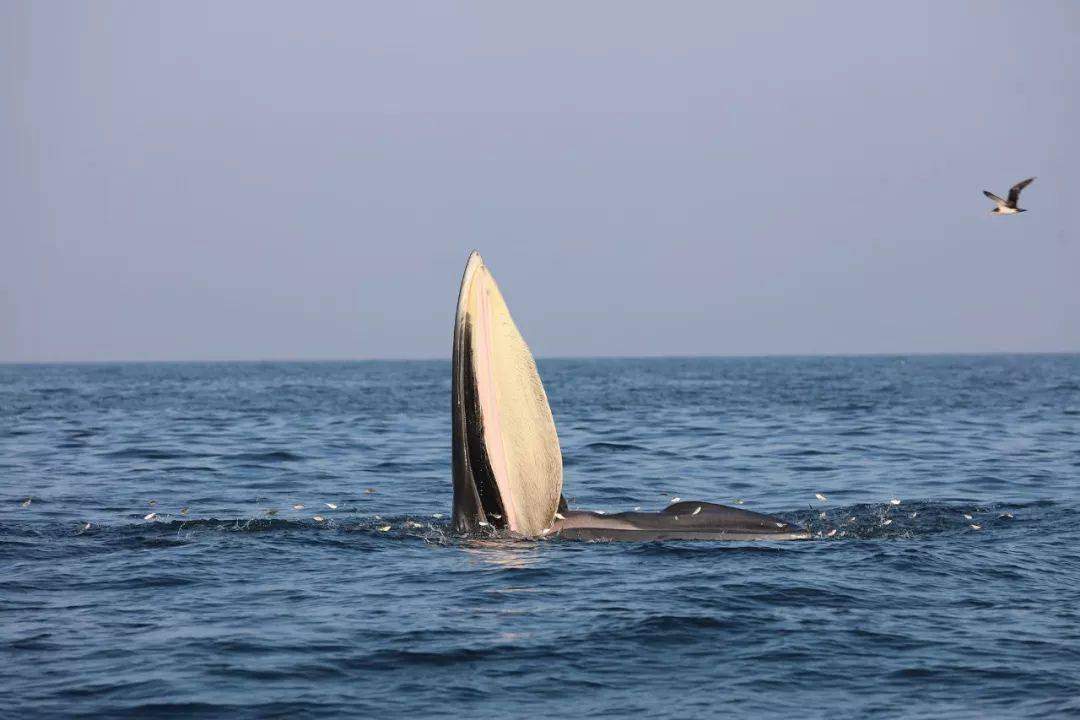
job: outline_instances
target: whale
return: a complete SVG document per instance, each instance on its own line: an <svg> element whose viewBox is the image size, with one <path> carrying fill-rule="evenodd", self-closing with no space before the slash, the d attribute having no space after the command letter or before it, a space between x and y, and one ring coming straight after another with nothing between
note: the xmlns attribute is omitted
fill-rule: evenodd
<svg viewBox="0 0 1080 720"><path fill-rule="evenodd" d="M455 531L468 536L497 532L520 538L606 541L722 540L726 541L803 540L812 537L806 529L775 516L703 501L678 501L657 512L605 513L570 509L563 494L563 468L562 453L552 412L533 355L514 321L496 280L478 252L471 252L460 285L453 332L451 385L453 510L452 525Z"/></svg>

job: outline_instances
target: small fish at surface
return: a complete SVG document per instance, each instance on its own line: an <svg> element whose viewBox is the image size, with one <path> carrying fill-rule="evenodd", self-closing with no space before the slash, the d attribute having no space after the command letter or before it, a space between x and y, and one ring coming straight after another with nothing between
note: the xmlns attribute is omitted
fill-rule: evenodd
<svg viewBox="0 0 1080 720"><path fill-rule="evenodd" d="M156 512L152 512L146 515L145 515L143 519L147 521L152 521L157 517L157 513Z"/></svg>
<svg viewBox="0 0 1080 720"><path fill-rule="evenodd" d="M326 507L330 509L337 509L339 505L332 503L325 503Z"/></svg>
<svg viewBox="0 0 1080 720"><path fill-rule="evenodd" d="M21 502L21 507L25 508L30 506L32 501L32 498L28 497L22 504Z"/></svg>
<svg viewBox="0 0 1080 720"><path fill-rule="evenodd" d="M968 520L972 520L973 518L973 516L971 514L965 513L964 512L963 517Z"/></svg>
<svg viewBox="0 0 1080 720"><path fill-rule="evenodd" d="M81 532L85 532L89 530L91 528L91 524L90 522L86 522L81 528Z"/></svg>
<svg viewBox="0 0 1080 720"><path fill-rule="evenodd" d="M319 523L324 522L325 518L323 516L319 515L315 515L312 519Z"/></svg>
<svg viewBox="0 0 1080 720"><path fill-rule="evenodd" d="M370 487L364 490L365 494L373 494L377 492L378 491L374 488L370 488Z"/></svg>
<svg viewBox="0 0 1080 720"><path fill-rule="evenodd" d="M981 525L975 524L971 524L970 527L975 530L981 530Z"/></svg>
<svg viewBox="0 0 1080 720"><path fill-rule="evenodd" d="M292 505L292 509L297 511L300 510L304 509L304 505L300 503L297 503Z"/></svg>
<svg viewBox="0 0 1080 720"><path fill-rule="evenodd" d="M899 506L901 503L900 499L896 498L894 498L889 501L890 505Z"/></svg>
<svg viewBox="0 0 1080 720"><path fill-rule="evenodd" d="M388 532L391 528L390 524L386 524L378 527L377 529L382 532Z"/></svg>
<svg viewBox="0 0 1080 720"><path fill-rule="evenodd" d="M635 506L632 510L636 512L641 510L641 506Z"/></svg>
<svg viewBox="0 0 1080 720"><path fill-rule="evenodd" d="M740 505L744 504L745 501L741 499L737 499L733 501L736 503L734 504Z"/></svg>
<svg viewBox="0 0 1080 720"><path fill-rule="evenodd" d="M701 506L697 506L693 512L692 510L691 516L695 516L700 513L702 509Z"/></svg>
<svg viewBox="0 0 1080 720"><path fill-rule="evenodd" d="M672 497L670 501L671 504L677 503L681 501L681 497Z"/></svg>
<svg viewBox="0 0 1080 720"><path fill-rule="evenodd" d="M916 512L912 512L910 515L910 518L915 519L918 514L917 510Z"/></svg>
<svg viewBox="0 0 1080 720"><path fill-rule="evenodd" d="M432 516L435 519L440 519L444 516L443 515L442 513L433 513Z"/></svg>
<svg viewBox="0 0 1080 720"><path fill-rule="evenodd" d="M999 515L999 519L1013 519L1014 515L1010 512L1005 512Z"/></svg>
<svg viewBox="0 0 1080 720"><path fill-rule="evenodd" d="M827 496L821 493L815 493L815 497L820 501L823 502L827 502Z"/></svg>
<svg viewBox="0 0 1080 720"><path fill-rule="evenodd" d="M180 508L179 513L180 515L185 516L187 515L189 511L189 507L185 506L185 507Z"/></svg>
<svg viewBox="0 0 1080 720"><path fill-rule="evenodd" d="M893 521L890 519L885 519L882 524L886 526L892 524Z"/></svg>
<svg viewBox="0 0 1080 720"><path fill-rule="evenodd" d="M832 537L836 535L837 531L837 529L833 528L826 535L826 537Z"/></svg>

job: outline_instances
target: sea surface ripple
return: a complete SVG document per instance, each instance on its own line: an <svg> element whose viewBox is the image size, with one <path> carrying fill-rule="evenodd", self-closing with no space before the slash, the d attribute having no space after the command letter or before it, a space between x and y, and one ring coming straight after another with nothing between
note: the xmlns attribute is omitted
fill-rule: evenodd
<svg viewBox="0 0 1080 720"><path fill-rule="evenodd" d="M809 525L816 540L790 543L593 543L456 537L450 530L449 362L419 362L0 365L0 717L671 717L1055 717L1080 714L1080 355L596 360L546 360L539 363L559 429L571 506L596 510L661 509L673 496L736 504Z"/></svg>

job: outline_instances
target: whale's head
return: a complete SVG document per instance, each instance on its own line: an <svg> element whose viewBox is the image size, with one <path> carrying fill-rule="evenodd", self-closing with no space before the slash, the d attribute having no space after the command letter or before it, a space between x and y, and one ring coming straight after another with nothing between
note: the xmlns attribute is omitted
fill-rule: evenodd
<svg viewBox="0 0 1080 720"><path fill-rule="evenodd" d="M453 526L460 532L474 532L485 524L528 537L540 536L552 523L562 496L562 457L552 414L533 357L512 318L496 282L478 252L471 253L461 282L453 337L452 440L454 499Z"/></svg>

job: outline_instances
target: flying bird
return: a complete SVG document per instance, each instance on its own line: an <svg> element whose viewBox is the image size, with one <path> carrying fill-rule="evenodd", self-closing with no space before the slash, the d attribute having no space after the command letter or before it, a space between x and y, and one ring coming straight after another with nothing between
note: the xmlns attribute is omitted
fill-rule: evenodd
<svg viewBox="0 0 1080 720"><path fill-rule="evenodd" d="M1007 200L1004 199L984 189L983 193L997 205L991 212L997 214L1014 214L1027 211L1024 209L1017 207L1019 196L1022 190L1036 179L1032 177L1017 183L1010 189Z"/></svg>

